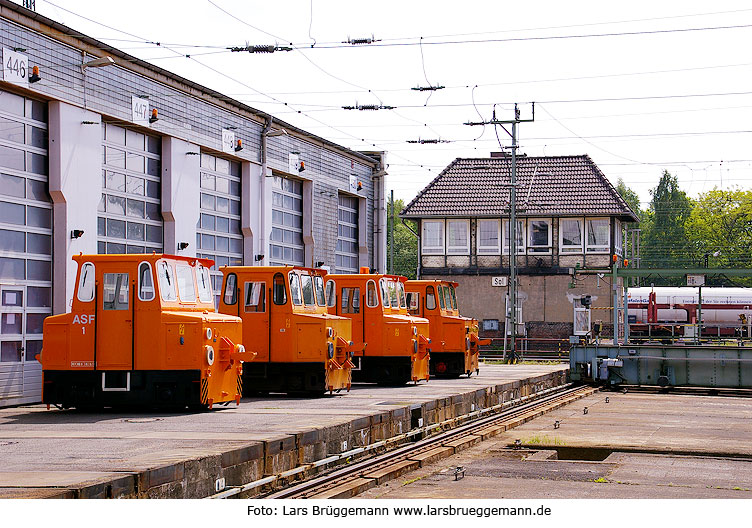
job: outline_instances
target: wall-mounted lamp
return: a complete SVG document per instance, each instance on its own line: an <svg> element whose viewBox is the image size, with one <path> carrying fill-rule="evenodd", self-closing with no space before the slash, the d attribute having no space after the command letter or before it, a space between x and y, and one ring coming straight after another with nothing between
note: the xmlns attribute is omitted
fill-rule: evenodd
<svg viewBox="0 0 752 528"><path fill-rule="evenodd" d="M268 131L265 135L268 137L276 137L281 136L288 135L287 131L283 129L275 129L277 130L272 130Z"/></svg>
<svg viewBox="0 0 752 528"><path fill-rule="evenodd" d="M315 264L315 268L320 268L326 263L323 261L316 261Z"/></svg>
<svg viewBox="0 0 752 528"><path fill-rule="evenodd" d="M41 80L41 78L38 66L33 66L31 76L30 74L29 79L28 78L29 83L35 83Z"/></svg>
<svg viewBox="0 0 752 528"><path fill-rule="evenodd" d="M302 172L306 170L305 167L305 163L304 161L300 161L298 169L298 172Z"/></svg>
<svg viewBox="0 0 752 528"><path fill-rule="evenodd" d="M158 112L156 108L154 108L153 110L152 108L151 116L149 119L149 123L152 124L159 120L158 116Z"/></svg>
<svg viewBox="0 0 752 528"><path fill-rule="evenodd" d="M85 71L86 68L97 68L110 66L116 64L115 60L111 56L106 56L101 58L95 59L82 64L82 71Z"/></svg>
<svg viewBox="0 0 752 528"><path fill-rule="evenodd" d="M241 139L238 139L234 148L235 152L239 152L239 151L243 150L242 141Z"/></svg>
<svg viewBox="0 0 752 528"><path fill-rule="evenodd" d="M254 256L254 260L257 262L262 260L266 257L265 256L264 254L257 254Z"/></svg>
<svg viewBox="0 0 752 528"><path fill-rule="evenodd" d="M362 190L362 182L358 181L357 186L357 191L358 191Z"/></svg>
<svg viewBox="0 0 752 528"><path fill-rule="evenodd" d="M75 229L71 231L71 239L77 239L83 236L84 232L84 230L79 229Z"/></svg>
<svg viewBox="0 0 752 528"><path fill-rule="evenodd" d="M177 246L178 250L185 250L189 245L189 243L187 242L179 242Z"/></svg>

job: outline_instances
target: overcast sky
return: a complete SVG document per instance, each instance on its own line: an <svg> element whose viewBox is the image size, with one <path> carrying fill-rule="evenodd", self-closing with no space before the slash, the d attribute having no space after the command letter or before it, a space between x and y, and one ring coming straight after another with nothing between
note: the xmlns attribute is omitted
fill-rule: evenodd
<svg viewBox="0 0 752 528"><path fill-rule="evenodd" d="M519 152L531 155L590 155L614 185L620 177L646 202L664 169L678 176L682 188L692 196L719 187L749 187L752 180L752 55L752 3L741 1L623 2L547 1L543 2L381 0L377 2L322 0L248 1L213 0L98 2L79 0L36 0L37 12L134 55L228 95L311 132L353 149L375 149L388 151L388 189L394 189L396 198L411 199L456 157L486 157L511 141L501 128L466 126L465 122L490 120L495 109L497 119L511 119L514 102L519 102L523 117L532 118L530 102L535 101L535 122L519 125ZM268 54L236 53L225 47L293 43L293 51ZM393 105L394 110L343 110L342 105ZM376 38L373 44L351 45L343 41ZM440 91L412 91L412 87L445 86ZM437 144L407 143L421 139L442 140Z"/></svg>

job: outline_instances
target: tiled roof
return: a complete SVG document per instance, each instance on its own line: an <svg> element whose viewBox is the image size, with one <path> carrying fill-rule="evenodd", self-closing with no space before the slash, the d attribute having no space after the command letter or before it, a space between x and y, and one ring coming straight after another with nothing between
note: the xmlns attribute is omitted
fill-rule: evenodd
<svg viewBox="0 0 752 528"><path fill-rule="evenodd" d="M588 155L567 156L517 157L517 214L521 216L617 216L627 221L638 221L637 217ZM407 205L400 215L407 218L444 217L503 217L509 214L509 186L511 174L511 157L506 156L487 158L457 158Z"/></svg>

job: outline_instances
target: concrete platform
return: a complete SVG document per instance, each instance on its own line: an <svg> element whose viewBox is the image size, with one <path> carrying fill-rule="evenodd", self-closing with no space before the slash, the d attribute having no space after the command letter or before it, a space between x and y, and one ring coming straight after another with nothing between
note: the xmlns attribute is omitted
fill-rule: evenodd
<svg viewBox="0 0 752 528"><path fill-rule="evenodd" d="M567 498L752 498L752 402L751 398L658 394L600 392L558 409L503 433L460 454L401 476L399 480L369 490L358 498L475 498L538 499ZM458 466L466 467L465 479L454 481L453 469ZM509 449L518 438L525 448L519 450Z"/></svg>
<svg viewBox="0 0 752 528"><path fill-rule="evenodd" d="M354 385L350 393L312 399L296 398L276 394L265 398L245 398L239 407L232 406L201 413L135 412L109 411L97 413L51 410L41 405L0 409L0 498L45 497L117 497L200 498L214 493L215 479L224 478L227 486L239 485L363 445L395 436L414 428L421 417L425 426L566 382L566 365L482 365L479 376L451 380L433 379L427 383L390 388L364 384Z"/></svg>

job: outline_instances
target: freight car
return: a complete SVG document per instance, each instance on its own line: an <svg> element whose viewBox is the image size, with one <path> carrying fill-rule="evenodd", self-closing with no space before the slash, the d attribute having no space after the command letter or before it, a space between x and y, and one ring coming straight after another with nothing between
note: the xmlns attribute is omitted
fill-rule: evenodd
<svg viewBox="0 0 752 528"><path fill-rule="evenodd" d="M477 320L461 316L457 304L455 289L458 284L454 282L435 280L409 280L405 283L408 311L411 315L428 318L431 343L430 374L434 376L457 377L465 373L469 378L472 372L479 373L479 346L490 344L490 340L480 340Z"/></svg>
<svg viewBox="0 0 752 528"><path fill-rule="evenodd" d="M411 381L428 380L430 352L429 323L427 319L408 314L404 284L407 278L380 274L370 274L366 268L359 274L339 274L327 276L327 296L329 313L344 316L351 320L354 341L368 345L355 351L353 375L353 381L373 382L391 385L403 384Z"/></svg>
<svg viewBox="0 0 752 528"><path fill-rule="evenodd" d="M349 319L328 314L326 305L323 273L318 270L294 266L264 266L242 267L221 267L223 274L223 292L219 306L219 312L241 317L243 322L243 338L258 354L256 360L244 369L245 384L252 384L255 391L318 394L350 388L353 346L351 339L351 323Z"/></svg>
<svg viewBox="0 0 752 528"><path fill-rule="evenodd" d="M72 258L79 264L71 312L46 318L43 329L43 349L38 359L43 365L43 403L64 407L90 408L111 406L140 405L159 407L211 407L216 404L239 403L242 393L241 375L244 361L252 360L255 354L246 351L241 342L241 322L239 318L215 313L208 269L214 261L159 254L79 255Z"/></svg>
<svg viewBox="0 0 752 528"><path fill-rule="evenodd" d="M634 337L655 336L686 336L694 330L689 325L697 323L699 308L699 288L685 287L641 287L628 289L627 295L630 335ZM749 337L752 320L752 288L728 288L702 287L702 310L703 336Z"/></svg>

